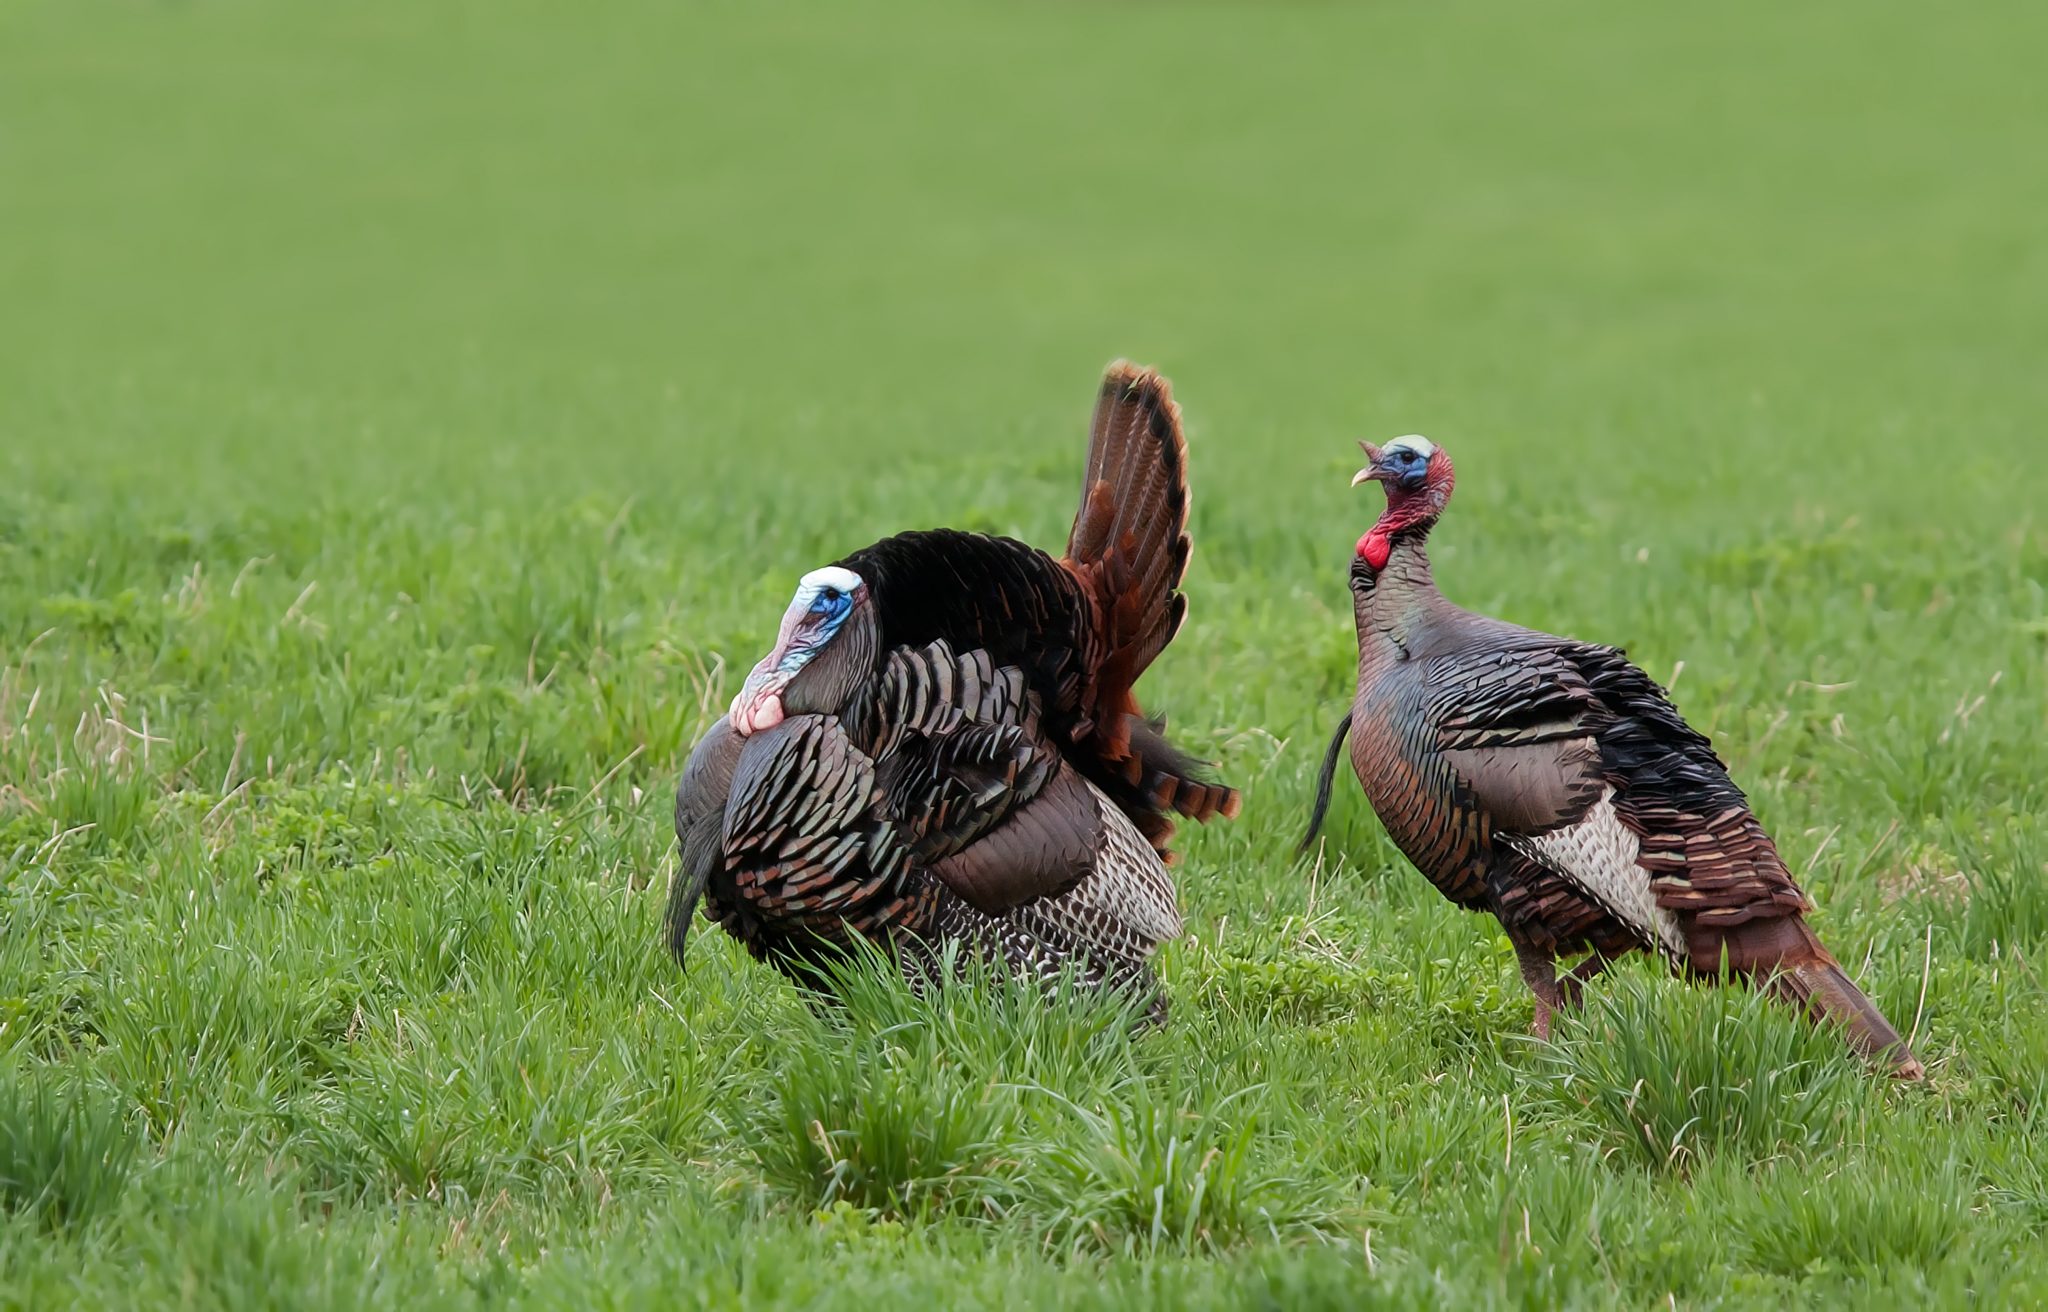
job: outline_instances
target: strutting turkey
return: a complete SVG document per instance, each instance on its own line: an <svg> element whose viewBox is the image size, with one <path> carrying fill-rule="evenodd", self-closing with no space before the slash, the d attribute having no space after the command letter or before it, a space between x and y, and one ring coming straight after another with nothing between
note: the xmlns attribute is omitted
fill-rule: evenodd
<svg viewBox="0 0 2048 1312"><path fill-rule="evenodd" d="M1553 1009L1576 1001L1580 987L1618 954L1645 949L1697 979L1730 971L1838 1025L1853 1047L1909 1079L1924 1073L1899 1034L1842 970L1804 921L1810 905L1708 740L1684 721L1665 692L1616 648L1570 641L1471 613L1447 601L1434 584L1424 542L1451 498L1455 471L1443 449L1414 435L1366 450L1370 462L1352 481L1383 484L1387 509L1357 544L1350 574L1359 646L1357 696L1326 753L1305 849L1322 825L1339 752L1349 732L1351 760L1369 801L1397 846L1454 903L1497 915L1517 951L1522 975L1536 998L1535 1033L1547 1038ZM1557 961L1583 951L1591 954L1560 981Z"/></svg>
<svg viewBox="0 0 2048 1312"><path fill-rule="evenodd" d="M1168 864L1172 813L1198 820L1235 815L1239 796L1169 744L1160 722L1143 718L1132 688L1186 617L1180 585L1189 559L1186 441L1165 379L1123 362L1106 372L1095 411L1079 509L1063 559L1011 539L946 529L897 534L803 577L774 640L719 723L695 746L680 783L675 820L682 859L669 904L668 942L680 963L695 904L757 956L814 985L818 967L861 937L891 953L915 984L931 978L950 943L955 962L977 957L1041 978L1071 968L1083 984L1135 988L1155 1018L1164 1012L1147 959L1182 927Z"/></svg>

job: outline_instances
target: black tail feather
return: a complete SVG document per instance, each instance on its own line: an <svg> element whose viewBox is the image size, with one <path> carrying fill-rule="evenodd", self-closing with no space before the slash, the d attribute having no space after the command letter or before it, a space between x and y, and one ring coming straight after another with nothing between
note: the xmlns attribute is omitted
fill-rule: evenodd
<svg viewBox="0 0 2048 1312"><path fill-rule="evenodd" d="M678 966L686 966L686 941L693 920L708 882L708 868L691 869L686 857L674 872L670 888L670 899L665 917L669 948Z"/></svg>
<svg viewBox="0 0 2048 1312"><path fill-rule="evenodd" d="M1313 845L1325 820L1332 796L1334 776L1344 743L1352 726L1352 713L1348 710L1338 723L1327 749L1319 774L1317 794L1308 829L1298 848L1298 853L1305 853Z"/></svg>
<svg viewBox="0 0 2048 1312"><path fill-rule="evenodd" d="M1162 811L1170 810L1205 823L1217 816L1236 818L1241 800L1237 790L1213 779L1213 766L1181 751L1165 738L1165 721L1132 715L1126 717L1131 756L1139 772L1136 783L1143 798Z"/></svg>

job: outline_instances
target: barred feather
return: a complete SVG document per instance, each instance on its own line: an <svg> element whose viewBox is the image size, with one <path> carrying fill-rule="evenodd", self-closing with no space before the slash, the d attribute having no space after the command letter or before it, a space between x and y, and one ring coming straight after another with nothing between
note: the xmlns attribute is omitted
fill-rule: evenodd
<svg viewBox="0 0 2048 1312"><path fill-rule="evenodd" d="M1172 814L1203 820L1236 812L1237 794L1167 742L1162 724L1144 719L1131 688L1183 622L1187 602L1178 590L1188 563L1186 445L1167 384L1154 373L1119 363L1100 388L1079 509L1063 560L1013 540L945 529L896 535L838 561L864 585L865 602L817 661L873 662L835 669L833 686L852 690L823 714L796 714L743 740L722 723L700 744L678 792L677 827L685 864L671 902L671 943L679 958L692 902L763 957L799 973L857 934L887 943L914 974L940 960L949 941L997 955L1019 971L1047 977L1076 962L1085 980L1152 989L1147 959L1181 924L1166 863Z"/></svg>
<svg viewBox="0 0 2048 1312"><path fill-rule="evenodd" d="M1557 958L1588 950L1590 970L1626 950L1653 950L1693 977L1709 978L1726 968L1839 1025L1854 1046L1912 1077L1921 1069L1895 1030L1838 967L1803 920L1810 905L1707 738L1683 720L1665 692L1617 649L1574 642L1477 616L1446 601L1435 585L1423 543L1451 495L1449 462L1437 448L1422 483L1390 485L1388 511L1366 541L1382 543L1377 567L1362 553L1351 570L1360 652L1358 691L1349 719L1352 762L1368 798L1400 850L1453 902L1497 915L1514 944L1538 1003L1539 1031L1554 1005L1571 1000L1554 975Z"/></svg>

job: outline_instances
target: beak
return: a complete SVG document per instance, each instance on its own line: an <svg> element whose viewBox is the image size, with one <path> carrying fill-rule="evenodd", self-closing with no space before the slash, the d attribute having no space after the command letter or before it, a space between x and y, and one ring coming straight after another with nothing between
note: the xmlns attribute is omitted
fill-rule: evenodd
<svg viewBox="0 0 2048 1312"><path fill-rule="evenodd" d="M1368 458L1368 465L1356 473L1351 480L1351 486L1355 488L1367 482L1386 481L1388 475L1380 469L1382 452L1380 448L1368 442L1361 440L1359 445Z"/></svg>

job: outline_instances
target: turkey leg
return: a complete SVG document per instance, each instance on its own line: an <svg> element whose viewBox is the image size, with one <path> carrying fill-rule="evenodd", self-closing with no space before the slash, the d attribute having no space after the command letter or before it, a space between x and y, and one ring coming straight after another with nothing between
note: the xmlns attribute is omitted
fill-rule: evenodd
<svg viewBox="0 0 2048 1312"><path fill-rule="evenodd" d="M1546 1041L1550 1038L1552 1016L1565 1002L1556 977L1555 960L1551 955L1532 946L1517 942L1515 946L1522 976L1535 998L1535 1015L1532 1031L1536 1038Z"/></svg>
<svg viewBox="0 0 2048 1312"><path fill-rule="evenodd" d="M1557 984L1562 1006L1575 1010L1582 1004L1583 986L1598 977L1616 959L1596 950L1568 972Z"/></svg>

